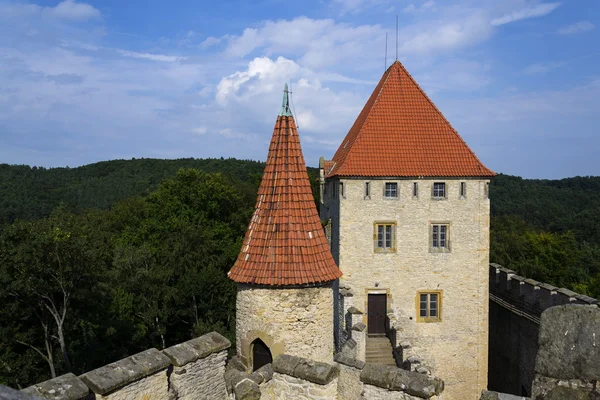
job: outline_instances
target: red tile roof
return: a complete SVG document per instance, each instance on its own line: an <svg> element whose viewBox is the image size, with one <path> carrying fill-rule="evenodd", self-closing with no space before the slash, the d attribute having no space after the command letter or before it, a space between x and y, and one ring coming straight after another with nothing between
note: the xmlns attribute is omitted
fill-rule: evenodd
<svg viewBox="0 0 600 400"><path fill-rule="evenodd" d="M236 282L278 286L283 285L298 285L332 281L340 277L342 273L335 264L316 209L295 123L293 116L280 115L277 120L270 145L264 173L258 193L255 211L249 225L242 248L234 265L229 273L229 278Z"/></svg>
<svg viewBox="0 0 600 400"><path fill-rule="evenodd" d="M402 177L490 177L496 174L483 165L411 76L400 62L396 61L386 71L347 135L332 159L335 164L327 175L331 176Z"/></svg>

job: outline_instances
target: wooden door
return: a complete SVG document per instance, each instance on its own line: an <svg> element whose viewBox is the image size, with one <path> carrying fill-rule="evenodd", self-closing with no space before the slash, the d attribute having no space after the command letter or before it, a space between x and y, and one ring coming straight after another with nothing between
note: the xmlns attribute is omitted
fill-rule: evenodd
<svg viewBox="0 0 600 400"><path fill-rule="evenodd" d="M387 294L368 294L368 334L375 335L385 335L385 327L387 308L386 300Z"/></svg>
<svg viewBox="0 0 600 400"><path fill-rule="evenodd" d="M253 343L252 349L253 355L253 371L255 371L263 366L267 364L272 363L272 356L270 351L268 347L262 340L256 339Z"/></svg>

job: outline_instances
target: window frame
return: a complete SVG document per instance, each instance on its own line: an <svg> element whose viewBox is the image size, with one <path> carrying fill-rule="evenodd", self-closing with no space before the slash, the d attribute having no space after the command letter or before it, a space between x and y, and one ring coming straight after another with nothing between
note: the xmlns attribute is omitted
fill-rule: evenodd
<svg viewBox="0 0 600 400"><path fill-rule="evenodd" d="M373 247L375 253L395 253L397 250L397 223L394 221L377 221L373 223ZM390 234L390 246L388 247L384 245L387 243L383 243L383 247L379 247L379 227L383 227L383 236L382 240L386 242L386 227L391 227Z"/></svg>
<svg viewBox="0 0 600 400"><path fill-rule="evenodd" d="M465 199L467 196L467 182L465 181L461 181L459 184L459 195L460 199Z"/></svg>
<svg viewBox="0 0 600 400"><path fill-rule="evenodd" d="M442 322L443 302L443 290L418 290L416 295L415 302L416 318L417 322L427 323L438 322ZM431 304L431 295L437 295L437 316L435 317L429 316ZM426 306L426 316L424 317L421 316L421 295L427 295Z"/></svg>
<svg viewBox="0 0 600 400"><path fill-rule="evenodd" d="M364 181L364 198L365 200L369 200L370 198L371 189L370 184L371 183L370 181L366 181L365 183Z"/></svg>
<svg viewBox="0 0 600 400"><path fill-rule="evenodd" d="M412 197L414 198L418 198L419 196L419 191L418 182L413 182L412 189Z"/></svg>
<svg viewBox="0 0 600 400"><path fill-rule="evenodd" d="M429 245L430 253L451 253L451 225L449 221L430 221L429 228ZM439 244L436 246L433 245L435 227L438 227L437 233L437 237L436 242ZM440 246L441 241L442 231L441 227L445 227L444 238L444 246Z"/></svg>
<svg viewBox="0 0 600 400"><path fill-rule="evenodd" d="M340 198L346 198L345 191L345 187L344 182L340 181L339 181L339 190Z"/></svg>
<svg viewBox="0 0 600 400"><path fill-rule="evenodd" d="M432 187L431 196L432 194L432 199L437 200L443 200L447 199L447 194L448 194L446 182L433 182ZM443 185L443 196L439 196L439 188L437 189L438 191L438 195L436 195L436 185Z"/></svg>
<svg viewBox="0 0 600 400"><path fill-rule="evenodd" d="M383 191L383 197L386 199L390 199L395 200L399 198L399 187L398 182L384 182ZM388 185L392 185L393 187L395 184L395 195L393 196L388 196Z"/></svg>

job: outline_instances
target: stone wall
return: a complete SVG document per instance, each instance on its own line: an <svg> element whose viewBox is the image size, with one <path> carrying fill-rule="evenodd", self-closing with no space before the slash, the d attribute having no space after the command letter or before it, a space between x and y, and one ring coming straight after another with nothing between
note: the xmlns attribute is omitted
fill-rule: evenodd
<svg viewBox="0 0 600 400"><path fill-rule="evenodd" d="M334 349L333 330L333 293L331 284L319 286L296 288L266 288L239 284L236 305L237 312L236 317L237 353L248 368L252 370L252 342L256 339L261 339L269 348L273 357L282 354L286 354L299 356L322 362L332 362Z"/></svg>
<svg viewBox="0 0 600 400"><path fill-rule="evenodd" d="M368 325L368 293L386 294L388 311L397 317L397 347L402 343L407 345L407 357L417 354L435 375L443 377L447 386L444 399L476 400L487 385L488 319L489 203L486 191L488 181L466 179L467 194L463 199L459 194L460 179L418 180L370 180L370 198L365 199L365 179L341 179L344 186L344 196L332 197L333 190L326 191L321 209L321 220L331 220L332 253L343 273L339 286L350 287L353 293L353 305L365 312L363 322ZM417 322L417 292L421 290L442 290L441 322ZM374 226L375 222L392 222L396 224L396 248L394 252L382 253L374 251ZM442 253L430 251L430 225L435 222L449 224L450 251ZM443 200L432 199L431 188L434 182L446 181L447 198ZM399 195L398 199L387 199L382 195L385 182L398 182ZM419 182L419 197L412 196L412 182ZM339 186L339 181L335 179L325 183Z"/></svg>
<svg viewBox="0 0 600 400"><path fill-rule="evenodd" d="M57 378L31 386L22 392L47 399L62 400L82 400L92 396L97 400L103 399L118 400L214 400L227 398L224 378L227 349L232 345L227 339L215 332L197 338L160 351L156 349L150 349L86 373L78 377L72 374L67 374Z"/></svg>
<svg viewBox="0 0 600 400"><path fill-rule="evenodd" d="M543 311L553 306L568 304L580 304L591 305L598 304L597 300L571 291L563 288L559 288L519 276L513 271L497 264L490 264L489 270L490 278L490 341L489 364L489 388L496 391L517 395L530 396L532 384L535 375L534 368L538 347L540 317Z"/></svg>

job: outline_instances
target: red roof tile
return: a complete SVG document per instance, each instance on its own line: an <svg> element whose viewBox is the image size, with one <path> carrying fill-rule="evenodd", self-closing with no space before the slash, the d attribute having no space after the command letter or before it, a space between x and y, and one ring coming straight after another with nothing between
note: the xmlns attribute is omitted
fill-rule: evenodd
<svg viewBox="0 0 600 400"><path fill-rule="evenodd" d="M328 176L412 177L490 177L496 174L485 167L423 91L400 62L396 61L386 71L333 158L334 166L328 171Z"/></svg>
<svg viewBox="0 0 600 400"><path fill-rule="evenodd" d="M250 222L241 250L235 263L229 273L229 278L236 282L266 285L297 285L332 281L343 275L333 260L327 240L324 234L313 198L310 184L295 122L292 116L280 115L277 120L271 141L264 174L259 188L255 211Z"/></svg>

